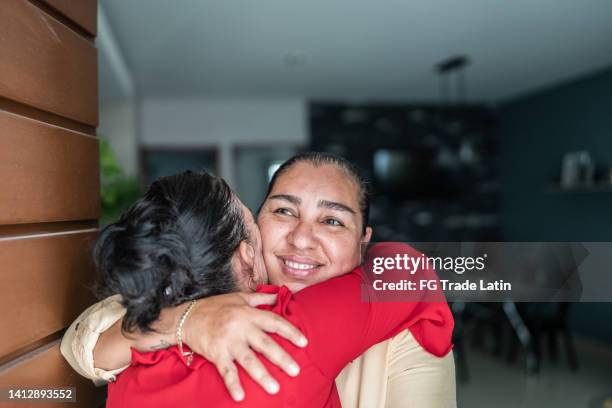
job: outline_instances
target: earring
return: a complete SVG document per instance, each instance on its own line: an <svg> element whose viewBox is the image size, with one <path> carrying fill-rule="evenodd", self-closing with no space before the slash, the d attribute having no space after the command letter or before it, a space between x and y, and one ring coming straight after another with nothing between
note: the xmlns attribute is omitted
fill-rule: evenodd
<svg viewBox="0 0 612 408"><path fill-rule="evenodd" d="M251 273L249 276L247 285L254 293L257 289L257 283L254 281L253 276L255 276Z"/></svg>

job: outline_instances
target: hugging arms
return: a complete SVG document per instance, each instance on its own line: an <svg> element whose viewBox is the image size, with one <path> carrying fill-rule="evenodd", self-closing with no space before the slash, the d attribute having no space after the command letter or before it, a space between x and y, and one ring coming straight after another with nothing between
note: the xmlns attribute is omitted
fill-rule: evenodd
<svg viewBox="0 0 612 408"><path fill-rule="evenodd" d="M371 232L367 226L367 195L364 187L348 163L331 155L307 154L287 161L275 175L258 217L261 242L253 242L253 252L259 244L262 258L257 261L246 252L242 262L245 269L265 270L271 283L288 286L294 292L311 285L348 272L361 262L362 249L369 240ZM274 296L231 294L201 300L185 324L186 344L217 365L233 395L240 397L234 361L238 362L257 381L271 391L275 389L271 379L252 350L260 351L271 361L280 365L286 372L293 373L290 356L263 332L277 332L299 344L300 334L280 318L262 310L253 309L249 305L274 302ZM84 314L67 333L62 349L70 360L91 378L112 378L110 374L100 368L118 368L130 362L129 346L135 346L141 349L175 343L174 328L183 306L163 308L159 319L151 324L161 333L135 333L126 337L121 333L119 321L124 310L116 297ZM393 372L418 374L414 369L393 370L392 364L420 357L427 359L427 366L440 374L430 382L432 393L421 406L449 406L454 404L454 377L451 354L439 359L428 353L408 335L404 334L380 345L366 358L345 377L344 385L350 388L355 377L360 378L376 371L376 390L364 394L380 394L380 406L385 406L385 400L391 400L398 377ZM410 381L423 389L427 388L414 374ZM402 359L393 358L393 353L404 352ZM355 406L373 406L356 400ZM99 332L103 332L98 345L94 348ZM373 380L364 385L373 387ZM224 346L224 342L232 343L231 347ZM409 360L405 368L411 368ZM351 390L349 397L357 393Z"/></svg>

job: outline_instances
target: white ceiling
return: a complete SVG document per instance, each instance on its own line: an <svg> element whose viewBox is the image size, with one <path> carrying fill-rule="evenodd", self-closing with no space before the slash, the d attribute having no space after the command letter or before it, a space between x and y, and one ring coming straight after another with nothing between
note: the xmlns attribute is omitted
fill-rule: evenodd
<svg viewBox="0 0 612 408"><path fill-rule="evenodd" d="M101 4L132 75L138 93L146 97L194 96L293 96L322 99L365 99L426 101L438 99L438 84L432 66L455 54L467 54L472 62L467 71L469 100L497 101L594 71L612 65L612 0L378 0L374 1L326 0L293 1L287 0L101 0ZM112 97L113 91L108 67L101 61L101 98Z"/></svg>

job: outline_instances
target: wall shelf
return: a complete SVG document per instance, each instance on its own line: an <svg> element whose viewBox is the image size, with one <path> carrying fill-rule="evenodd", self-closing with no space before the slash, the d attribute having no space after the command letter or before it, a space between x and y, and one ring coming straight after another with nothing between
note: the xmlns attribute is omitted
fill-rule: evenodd
<svg viewBox="0 0 612 408"><path fill-rule="evenodd" d="M569 187L562 186L559 184L551 184L548 189L550 193L572 193L570 194L579 193L612 193L612 185L608 182L602 182L586 185L588 184Z"/></svg>

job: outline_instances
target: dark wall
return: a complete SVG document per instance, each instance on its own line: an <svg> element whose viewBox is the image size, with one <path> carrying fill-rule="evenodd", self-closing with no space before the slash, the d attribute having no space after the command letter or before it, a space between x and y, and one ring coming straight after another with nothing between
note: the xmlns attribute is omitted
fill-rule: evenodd
<svg viewBox="0 0 612 408"><path fill-rule="evenodd" d="M500 138L501 222L504 239L510 241L612 241L612 191L571 193L555 191L551 184L559 177L562 157L567 151L588 150L597 165L604 167L612 167L612 68L598 73L508 102L501 106L499 126ZM612 303L576 305L572 311L572 324L576 330L612 342Z"/></svg>
<svg viewBox="0 0 612 408"><path fill-rule="evenodd" d="M612 241L612 192L582 193L557 193L551 187L551 183L559 176L562 156L565 152L577 150L588 150L597 164L612 167L612 69L592 76L501 105L499 126L500 136L502 199L502 226L505 240Z"/></svg>

